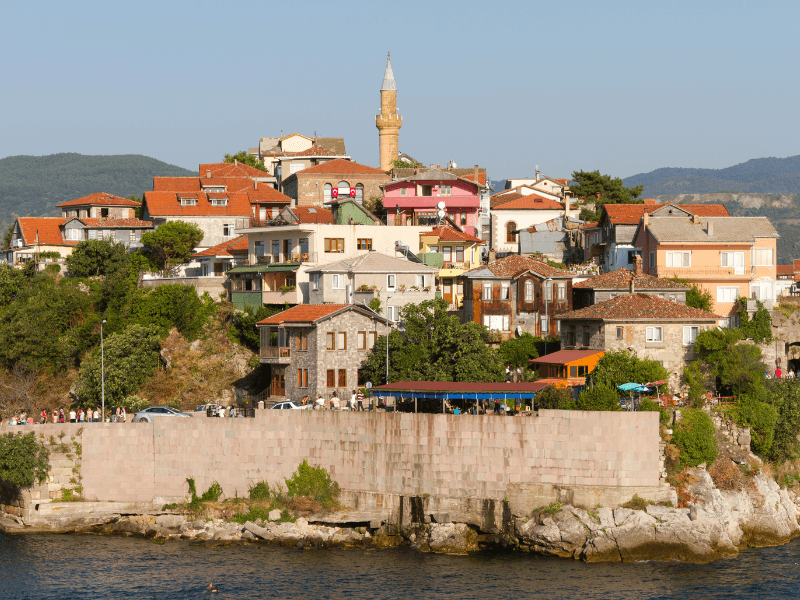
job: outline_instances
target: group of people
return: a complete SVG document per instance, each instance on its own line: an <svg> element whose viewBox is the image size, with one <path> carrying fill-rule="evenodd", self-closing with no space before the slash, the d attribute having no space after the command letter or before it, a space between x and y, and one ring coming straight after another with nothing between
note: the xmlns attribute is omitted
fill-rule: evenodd
<svg viewBox="0 0 800 600"><path fill-rule="evenodd" d="M774 376L775 379L793 379L797 378L797 374L791 369L784 374L779 367L775 369ZM764 376L768 379L772 378L767 371Z"/></svg>
<svg viewBox="0 0 800 600"><path fill-rule="evenodd" d="M317 398L313 400L308 396L304 397L300 402L304 405L312 405L313 410L321 410L325 409L332 410L341 410L364 411L364 394L359 390L352 390L350 398L345 404L339 398L337 392L333 392L330 398L327 401L321 394L317 394Z"/></svg>
<svg viewBox="0 0 800 600"><path fill-rule="evenodd" d="M524 379L524 375L522 367L520 366L515 369L513 369L510 365L506 365L506 382L522 382Z"/></svg>
<svg viewBox="0 0 800 600"><path fill-rule="evenodd" d="M5 424L10 425L28 425L54 423L52 424L67 423L85 423L100 422L100 407L84 409L83 408L75 409L71 409L66 412L62 409L54 410L51 412L44 410L40 413L38 422L24 412L18 415L14 415L8 419L6 424L1 416L0 419L0 426ZM116 409L110 409L106 410L106 422L127 422L127 413L125 407L116 407Z"/></svg>

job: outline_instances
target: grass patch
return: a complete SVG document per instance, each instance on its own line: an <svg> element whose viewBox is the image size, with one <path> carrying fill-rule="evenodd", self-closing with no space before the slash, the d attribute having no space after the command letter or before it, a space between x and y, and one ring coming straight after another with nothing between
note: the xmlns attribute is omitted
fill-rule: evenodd
<svg viewBox="0 0 800 600"><path fill-rule="evenodd" d="M557 501L550 504L548 506L540 507L533 512L539 512L545 514L551 515L552 516L558 513L563 507L563 503Z"/></svg>
<svg viewBox="0 0 800 600"><path fill-rule="evenodd" d="M631 499L631 500L621 505L622 508L627 508L629 509L642 511L646 509L646 507L653 504L653 502L639 497L637 493Z"/></svg>

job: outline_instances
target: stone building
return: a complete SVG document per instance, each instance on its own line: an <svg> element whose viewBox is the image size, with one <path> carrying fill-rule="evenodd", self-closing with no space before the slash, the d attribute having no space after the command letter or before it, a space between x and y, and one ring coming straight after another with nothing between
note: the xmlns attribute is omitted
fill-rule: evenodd
<svg viewBox="0 0 800 600"><path fill-rule="evenodd" d="M379 131L379 142L380 168L385 172L391 170L393 161L397 159L399 152L399 130L402 125L402 116L397 113L397 104L396 100L397 90L396 83L394 78L389 55L382 85L380 90L381 100L381 112L376 117L376 126Z"/></svg>
<svg viewBox="0 0 800 600"><path fill-rule="evenodd" d="M610 351L615 350L628 350L636 353L637 357L656 360L670 372L669 382L673 390L680 388L680 378L683 367L696 358L693 345L698 333L705 330L716 328L721 316L664 299L652 294L635 293L622 295L606 301L560 315L562 348L569 350L581 349Z"/></svg>
<svg viewBox="0 0 800 600"><path fill-rule="evenodd" d="M358 202L382 196L381 184L390 181L390 176L383 170L342 159L337 159L293 173L283 180L283 192L294 200L293 204L299 205L322 206L330 201L345 198L353 198Z"/></svg>
<svg viewBox="0 0 800 600"><path fill-rule="evenodd" d="M260 333L260 362L270 366L270 393L274 400L286 398L299 401L305 396L315 398L318 393L329 399L334 391L342 401L349 399L352 390L359 385L359 373L362 364L373 347L379 335L385 335L391 324L389 320L366 307L352 304L300 305L258 322Z"/></svg>
<svg viewBox="0 0 800 600"><path fill-rule="evenodd" d="M500 339L510 339L516 330L538 336L558 334L559 316L572 310L572 274L537 260L516 255L512 255L466 272L461 277L464 284L463 320L481 324L496 332Z"/></svg>
<svg viewBox="0 0 800 600"><path fill-rule="evenodd" d="M136 217L136 209L141 207L140 202L106 193L96 193L87 196L61 203L56 206L62 210L62 217L76 217L98 219L104 218L117 219L132 219Z"/></svg>

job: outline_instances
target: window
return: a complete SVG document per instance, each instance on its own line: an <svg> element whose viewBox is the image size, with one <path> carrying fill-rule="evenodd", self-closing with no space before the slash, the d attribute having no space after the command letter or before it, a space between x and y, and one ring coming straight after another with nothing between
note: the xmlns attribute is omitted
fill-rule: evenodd
<svg viewBox="0 0 800 600"><path fill-rule="evenodd" d="M637 255L640 255L640 251L628 251L628 264L633 264Z"/></svg>
<svg viewBox="0 0 800 600"><path fill-rule="evenodd" d="M347 332L338 332L337 337L337 350L347 350Z"/></svg>
<svg viewBox="0 0 800 600"><path fill-rule="evenodd" d="M334 369L328 369L327 372L327 387L332 388L336 386L336 373Z"/></svg>
<svg viewBox="0 0 800 600"><path fill-rule="evenodd" d="M272 240L271 245L272 248L273 262L280 262L280 240Z"/></svg>
<svg viewBox="0 0 800 600"><path fill-rule="evenodd" d="M332 199L332 186L329 182L324 185L323 192L323 198L326 203L331 201Z"/></svg>
<svg viewBox="0 0 800 600"><path fill-rule="evenodd" d="M548 316L546 315L542 315L541 318L541 330L543 334L545 334L549 333L549 329Z"/></svg>
<svg viewBox="0 0 800 600"><path fill-rule="evenodd" d="M319 290L319 286L320 276L319 274L312 274L310 278L312 289L313 290Z"/></svg>
<svg viewBox="0 0 800 600"><path fill-rule="evenodd" d="M451 195L451 186L449 185L441 185L440 188L440 195Z"/></svg>
<svg viewBox="0 0 800 600"><path fill-rule="evenodd" d="M254 250L255 256L259 257L260 256L264 256L265 252L265 248L264 243L263 241L257 241L255 242L254 243Z"/></svg>
<svg viewBox="0 0 800 600"><path fill-rule="evenodd" d="M129 241L131 242L135 242L136 240L136 230L131 229L129 232Z"/></svg>
<svg viewBox="0 0 800 600"><path fill-rule="evenodd" d="M372 238L357 238L357 250L372 250Z"/></svg>
<svg viewBox="0 0 800 600"><path fill-rule="evenodd" d="M362 331L361 331L357 333L357 349L360 350L365 350L366 348L366 332Z"/></svg>
<svg viewBox="0 0 800 600"><path fill-rule="evenodd" d="M442 279L443 294L447 300L452 298L452 279Z"/></svg>
<svg viewBox="0 0 800 600"><path fill-rule="evenodd" d="M616 327L616 340L620 340L624 339L624 327L620 326Z"/></svg>
<svg viewBox="0 0 800 600"><path fill-rule="evenodd" d="M594 244L598 244L599 242L599 232L595 232L593 235L593 242Z"/></svg>
<svg viewBox="0 0 800 600"><path fill-rule="evenodd" d="M544 285L544 295L546 300L548 301L552 301L553 299L553 295L552 282L544 282L543 287Z"/></svg>
<svg viewBox="0 0 800 600"><path fill-rule="evenodd" d="M342 274L332 274L332 289L345 289L346 285L346 275Z"/></svg>
<svg viewBox="0 0 800 600"><path fill-rule="evenodd" d="M663 328L659 326L655 327L646 327L646 342L663 342Z"/></svg>
<svg viewBox="0 0 800 600"><path fill-rule="evenodd" d="M418 187L418 191L417 195L420 196L432 196L432 186L430 185L419 185Z"/></svg>
<svg viewBox="0 0 800 600"><path fill-rule="evenodd" d="M328 332L326 335L326 349L329 350L334 350L335 348L335 332Z"/></svg>
<svg viewBox="0 0 800 600"><path fill-rule="evenodd" d="M584 326L583 329L583 345L585 346L589 346L590 344L591 335L590 334L590 330L588 326Z"/></svg>
<svg viewBox="0 0 800 600"><path fill-rule="evenodd" d="M289 166L290 168L290 174L293 174L304 169L304 166L302 162L296 161L292 161Z"/></svg>
<svg viewBox="0 0 800 600"><path fill-rule="evenodd" d="M396 287L396 275L394 274L388 274L387 277L387 291L395 291Z"/></svg>
<svg viewBox="0 0 800 600"><path fill-rule="evenodd" d="M587 367L585 366L580 366L579 364L578 369L578 377L586 377L587 375Z"/></svg>
<svg viewBox="0 0 800 600"><path fill-rule="evenodd" d="M308 339L307 332L297 332L297 350L307 351L307 347Z"/></svg>
<svg viewBox="0 0 800 600"><path fill-rule="evenodd" d="M66 230L66 240L82 240L81 230L76 228L71 228Z"/></svg>
<svg viewBox="0 0 800 600"><path fill-rule="evenodd" d="M564 301L566 298L566 283L564 282L559 282L557 286L557 299L560 301Z"/></svg>
<svg viewBox="0 0 800 600"><path fill-rule="evenodd" d="M752 248L752 266L771 266L774 264L773 257L773 250L770 248Z"/></svg>
<svg viewBox="0 0 800 600"><path fill-rule="evenodd" d="M363 202L363 198L364 188L363 184L358 183L355 187L356 187L356 195L355 197L356 201L360 203Z"/></svg>
<svg viewBox="0 0 800 600"><path fill-rule="evenodd" d="M717 287L717 302L722 302L731 303L736 302L739 295L739 287Z"/></svg>
<svg viewBox="0 0 800 600"><path fill-rule="evenodd" d="M689 267L691 266L691 251L681 251L679 252L666 252L666 267L670 268Z"/></svg>
<svg viewBox="0 0 800 600"><path fill-rule="evenodd" d="M699 326L683 326L683 343L686 347L694 344L696 340L699 330Z"/></svg>
<svg viewBox="0 0 800 600"><path fill-rule="evenodd" d="M224 224L223 225L223 237L230 237L234 236L234 230L235 228L234 224L228 223Z"/></svg>
<svg viewBox="0 0 800 600"><path fill-rule="evenodd" d="M763 301L772 299L772 282L767 282L764 281L760 282L752 282L750 285L750 294L752 299L760 300Z"/></svg>
<svg viewBox="0 0 800 600"><path fill-rule="evenodd" d="M526 279L524 287L524 294L525 302L533 302L534 296L534 288L533 281Z"/></svg>
<svg viewBox="0 0 800 600"><path fill-rule="evenodd" d="M464 262L464 246L456 246L455 249L455 257L456 262Z"/></svg>
<svg viewBox="0 0 800 600"><path fill-rule="evenodd" d="M400 191L400 195L402 196L406 196L407 194L407 188L401 188Z"/></svg>
<svg viewBox="0 0 800 600"><path fill-rule="evenodd" d="M517 228L516 222L511 221L506 224L506 243L515 243L517 240L515 232Z"/></svg>
<svg viewBox="0 0 800 600"><path fill-rule="evenodd" d="M182 198L181 197L180 202L182 206L196 206L197 204L197 199L195 198Z"/></svg>
<svg viewBox="0 0 800 600"><path fill-rule="evenodd" d="M338 198L346 198L350 197L350 184L346 181L340 181L337 186Z"/></svg>
<svg viewBox="0 0 800 600"><path fill-rule="evenodd" d="M460 224L462 225L466 225L467 223L467 214L465 213L461 213L460 217Z"/></svg>
<svg viewBox="0 0 800 600"><path fill-rule="evenodd" d="M212 198L211 201L211 205L214 206L227 206L228 204L228 199L226 198Z"/></svg>
<svg viewBox="0 0 800 600"><path fill-rule="evenodd" d="M463 296L464 292L464 285L463 280L457 280L456 287L456 293Z"/></svg>
<svg viewBox="0 0 800 600"><path fill-rule="evenodd" d="M344 238L324 238L324 252L329 253L344 253Z"/></svg>
<svg viewBox="0 0 800 600"><path fill-rule="evenodd" d="M399 313L398 308L400 307L394 306L387 306L386 318L394 322L398 321L399 317Z"/></svg>
<svg viewBox="0 0 800 600"><path fill-rule="evenodd" d="M300 388L304 388L308 387L308 369L302 369L298 368L297 373L298 381L297 386Z"/></svg>
<svg viewBox="0 0 800 600"><path fill-rule="evenodd" d="M577 376L577 370L578 372L577 366L570 366L569 369L569 377L572 378L576 378Z"/></svg>
<svg viewBox="0 0 800 600"><path fill-rule="evenodd" d="M509 290L510 292L509 284L505 282L501 284L501 293L500 298L503 300L509 300Z"/></svg>
<svg viewBox="0 0 800 600"><path fill-rule="evenodd" d="M450 263L452 260L452 247L450 246L444 246L442 247L443 259L444 263Z"/></svg>
<svg viewBox="0 0 800 600"><path fill-rule="evenodd" d="M371 335L368 335L368 350L372 350L377 341L378 333L376 332L372 332Z"/></svg>
<svg viewBox="0 0 800 600"><path fill-rule="evenodd" d="M338 387L342 388L346 388L347 386L347 374L346 369L339 369L338 372Z"/></svg>
<svg viewBox="0 0 800 600"><path fill-rule="evenodd" d="M483 322L484 326L491 330L498 331L509 331L509 315L484 315L484 319Z"/></svg>
<svg viewBox="0 0 800 600"><path fill-rule="evenodd" d="M486 301L491 300L492 298L492 284L490 283L483 283L483 294L482 299Z"/></svg>
<svg viewBox="0 0 800 600"><path fill-rule="evenodd" d="M427 286L428 282L427 277L429 277L423 274L421 275L417 275L416 278L416 283L417 287L423 289Z"/></svg>
<svg viewBox="0 0 800 600"><path fill-rule="evenodd" d="M650 251L652 252L649 252L649 263L648 268L652 269L656 267L656 254L654 251Z"/></svg>

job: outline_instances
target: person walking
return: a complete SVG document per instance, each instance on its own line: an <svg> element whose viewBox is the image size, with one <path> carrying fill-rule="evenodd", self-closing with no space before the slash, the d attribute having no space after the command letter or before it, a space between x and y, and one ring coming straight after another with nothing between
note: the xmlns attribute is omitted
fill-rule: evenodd
<svg viewBox="0 0 800 600"><path fill-rule="evenodd" d="M77 421L77 416L75 411L74 408L69 411L69 422L72 423L76 423Z"/></svg>
<svg viewBox="0 0 800 600"><path fill-rule="evenodd" d="M52 423L55 424L58 422L58 412L55 410L53 410L52 417Z"/></svg>
<svg viewBox="0 0 800 600"><path fill-rule="evenodd" d="M41 417L40 424L46 424L48 415L46 410L43 410L41 414Z"/></svg>
<svg viewBox="0 0 800 600"><path fill-rule="evenodd" d="M96 406L93 412L93 422L100 422L100 412L98 408Z"/></svg>
<svg viewBox="0 0 800 600"><path fill-rule="evenodd" d="M63 409L59 409L58 420L59 423L65 423L66 421L66 417L64 412Z"/></svg>
<svg viewBox="0 0 800 600"><path fill-rule="evenodd" d="M365 410L363 405L364 399L364 395L360 388L357 392L356 397L358 408L359 411L363 411Z"/></svg>
<svg viewBox="0 0 800 600"><path fill-rule="evenodd" d="M121 413L122 421L124 424L127 420L127 416L126 409L123 405Z"/></svg>

